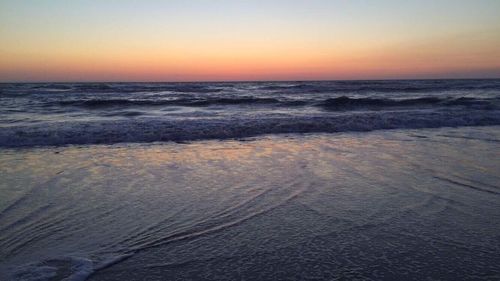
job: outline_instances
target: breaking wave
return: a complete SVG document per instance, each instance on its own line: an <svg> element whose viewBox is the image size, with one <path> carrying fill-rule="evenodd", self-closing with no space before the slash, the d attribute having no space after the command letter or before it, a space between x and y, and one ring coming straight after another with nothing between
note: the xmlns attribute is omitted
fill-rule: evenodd
<svg viewBox="0 0 500 281"><path fill-rule="evenodd" d="M298 133L367 131L387 129L419 128L500 125L500 112L495 110L489 111L472 110L426 111L416 111L362 112L330 116L330 115L283 117L269 117L256 119L240 118L225 118L187 119L168 120L152 118L140 118L128 120L65 122L57 122L46 124L6 127L0 128L0 147L41 146L48 146L74 144L110 144L124 142L191 141L189 140L242 138L268 134Z"/></svg>
<svg viewBox="0 0 500 281"><path fill-rule="evenodd" d="M391 99L369 98L350 98L346 96L342 96L340 97L327 99L320 104L321 106L332 109L347 109L355 107L395 107L400 106L404 107L411 106L440 105L438 106L454 106L458 105L469 106L474 106L481 105L494 107L495 100L484 100L466 97L454 98L444 97L446 98L431 97L427 97L404 99Z"/></svg>
<svg viewBox="0 0 500 281"><path fill-rule="evenodd" d="M161 100L119 99L98 99L80 100L62 101L58 103L61 105L65 105L87 107L96 107L119 106L162 106L160 105L169 106L198 106L221 105L253 104L264 104L279 103L279 100L272 98L264 98L243 97L239 98L222 98L200 99L187 99Z"/></svg>
<svg viewBox="0 0 500 281"><path fill-rule="evenodd" d="M201 107L215 105L260 105L295 106L317 106L330 109L345 110L360 107L397 107L420 106L430 105L447 106L481 106L479 105L494 107L498 100L494 99L489 100L464 97L456 98L446 97L442 98L434 97L426 97L405 99L355 98L344 96L333 98L329 98L322 101L308 100L282 100L275 98L249 97L241 97L199 98L159 99L97 99L75 100L66 100L57 102L57 105L93 108L120 106L176 106ZM47 104L51 106L55 104L51 103Z"/></svg>
<svg viewBox="0 0 500 281"><path fill-rule="evenodd" d="M403 80L381 81L253 82L175 83L41 83L37 84L21 83L0 84L0 147L133 142L143 142L237 138L269 134L323 132L365 131L385 129L496 125L500 124L500 80Z"/></svg>

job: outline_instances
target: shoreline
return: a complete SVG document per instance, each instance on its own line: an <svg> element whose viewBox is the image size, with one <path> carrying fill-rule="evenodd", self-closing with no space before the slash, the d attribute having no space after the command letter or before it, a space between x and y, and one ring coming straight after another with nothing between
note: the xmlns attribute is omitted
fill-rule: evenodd
<svg viewBox="0 0 500 281"><path fill-rule="evenodd" d="M393 130L359 133L270 135L252 138L248 141L216 140L176 143L127 144L51 147L35 149L0 149L2 179L0 187L6 201L0 204L1 265L0 272L26 277L30 274L47 274L47 280L71 272L73 277L91 275L87 280L140 280L165 276L181 279L203 276L210 281L249 277L265 280L318 276L327 279L349 276L359 278L403 277L403 271L418 279L441 276L443 267L448 270L449 278L460 276L465 280L498 274L494 261L500 257L494 238L500 227L494 222L498 192L496 170L499 164L494 155L500 141L500 126L404 130ZM398 259L398 254L413 259L411 264ZM378 258L381 253L388 255L386 259ZM457 242L465 248L454 249ZM464 263L472 255L475 261ZM314 268L313 264L322 265L322 269ZM288 270L276 272L275 267ZM6 271L6 266L18 269Z"/></svg>

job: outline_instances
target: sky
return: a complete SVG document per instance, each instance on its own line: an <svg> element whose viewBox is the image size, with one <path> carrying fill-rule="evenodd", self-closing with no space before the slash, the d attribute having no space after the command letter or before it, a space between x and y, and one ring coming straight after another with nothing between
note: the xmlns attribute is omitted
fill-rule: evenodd
<svg viewBox="0 0 500 281"><path fill-rule="evenodd" d="M288 80L399 79L444 78L500 78L500 1L494 0L250 0L157 0L71 0L0 0L0 81L61 82L84 81L199 81Z"/></svg>

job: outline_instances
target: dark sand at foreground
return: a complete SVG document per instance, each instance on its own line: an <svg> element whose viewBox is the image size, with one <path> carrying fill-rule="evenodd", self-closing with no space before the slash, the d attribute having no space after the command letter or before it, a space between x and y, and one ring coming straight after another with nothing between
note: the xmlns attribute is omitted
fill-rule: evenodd
<svg viewBox="0 0 500 281"><path fill-rule="evenodd" d="M331 280L343 279L370 280L492 280L500 278L500 244L499 127L463 127L455 128L384 131L360 133L266 136L246 140L204 141L185 143L127 144L15 149L1 149L0 154L0 193L0 272L10 280L74 280Z"/></svg>

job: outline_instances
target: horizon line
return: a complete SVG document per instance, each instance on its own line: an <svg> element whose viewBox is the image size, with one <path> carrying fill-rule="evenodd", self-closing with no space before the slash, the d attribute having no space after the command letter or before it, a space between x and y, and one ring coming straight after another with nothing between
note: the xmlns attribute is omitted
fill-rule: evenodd
<svg viewBox="0 0 500 281"><path fill-rule="evenodd" d="M54 83L58 84L85 83L246 83L269 82L269 83L276 82L333 82L350 81L354 82L359 81L420 81L453 80L500 80L500 76L495 77L483 77L479 78L477 77L455 78L394 78L372 79L299 79L267 80L180 80L176 81L172 80L170 81L166 80L162 81L158 80L152 81L142 80L144 81L135 81L113 80L105 81L93 80L71 81L4 81L0 81L0 84L7 84L18 83L33 84Z"/></svg>

